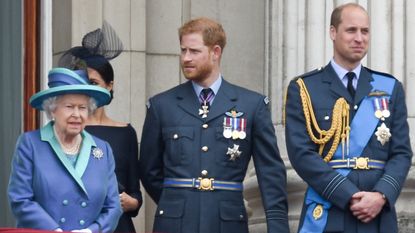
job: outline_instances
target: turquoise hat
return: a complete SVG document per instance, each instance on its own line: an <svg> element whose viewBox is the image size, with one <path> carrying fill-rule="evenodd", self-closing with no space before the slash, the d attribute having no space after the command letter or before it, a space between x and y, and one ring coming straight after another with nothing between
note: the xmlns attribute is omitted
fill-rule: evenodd
<svg viewBox="0 0 415 233"><path fill-rule="evenodd" d="M94 98L98 107L108 104L110 100L110 95L109 91L104 88L97 86L89 84L89 81L86 70L73 70L65 68L55 68L49 71L48 78L48 89L39 92L33 95L30 99L30 103L32 107L39 110L43 110L42 104L44 100L51 97L63 95L68 94L83 94L88 96Z"/></svg>

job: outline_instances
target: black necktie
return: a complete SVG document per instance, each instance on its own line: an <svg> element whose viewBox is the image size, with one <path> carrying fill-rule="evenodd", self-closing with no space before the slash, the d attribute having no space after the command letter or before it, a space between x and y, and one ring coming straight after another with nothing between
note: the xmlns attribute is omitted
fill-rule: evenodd
<svg viewBox="0 0 415 233"><path fill-rule="evenodd" d="M347 89L350 94L354 100L355 93L355 90L353 86L353 80L356 76L354 72L348 72L346 75L348 79L347 85Z"/></svg>

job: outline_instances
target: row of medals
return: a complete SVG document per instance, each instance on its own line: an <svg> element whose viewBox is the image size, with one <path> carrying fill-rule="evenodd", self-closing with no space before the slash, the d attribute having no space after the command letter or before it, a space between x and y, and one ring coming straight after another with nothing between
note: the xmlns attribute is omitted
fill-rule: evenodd
<svg viewBox="0 0 415 233"><path fill-rule="evenodd" d="M374 98L373 100L373 104L375 111L374 116L375 114L375 117L382 121L382 122L381 126L377 127L377 131L375 133L376 137L377 135L377 140L381 142L382 145L389 141L390 137L392 136L389 129L384 122L386 118L390 117L390 113L388 105L388 99L384 97L382 98Z"/></svg>
<svg viewBox="0 0 415 233"><path fill-rule="evenodd" d="M374 97L373 102L375 109L375 117L382 120L383 121L390 116L390 112L388 108L388 102L387 98L383 98L379 99L380 98L375 98Z"/></svg>
<svg viewBox="0 0 415 233"><path fill-rule="evenodd" d="M224 117L224 121L223 125L224 129L223 132L223 136L228 139L232 138L233 140L240 139L245 139L246 137L246 131L245 133L246 125L246 119L244 118L238 118L236 117L238 113L235 111L230 111L232 112L227 112L226 114L233 117ZM207 118L207 114L209 113L209 107L206 103L206 99L203 104L201 109L199 109L199 116L200 114L202 118Z"/></svg>
<svg viewBox="0 0 415 233"><path fill-rule="evenodd" d="M247 123L245 118L238 118L224 117L223 128L224 126L223 135L224 137L228 139L232 138L233 140L240 139L245 139L246 137L246 123Z"/></svg>
<svg viewBox="0 0 415 233"><path fill-rule="evenodd" d="M223 132L223 136L228 139L231 138L234 140L239 139L245 139L246 137L246 131L245 133L246 125L246 119L244 118L237 118L238 113L235 111L230 112L228 112L225 114L233 117L224 117L224 121L223 125L224 129ZM242 152L238 150L240 145L234 144L232 148L228 147L228 150L226 154L229 156L229 160L234 161L241 156ZM209 113L209 107L206 103L206 101L205 100L203 106L202 104L202 109L199 109L199 114L203 118L207 118L207 114ZM242 115L242 113L238 114Z"/></svg>

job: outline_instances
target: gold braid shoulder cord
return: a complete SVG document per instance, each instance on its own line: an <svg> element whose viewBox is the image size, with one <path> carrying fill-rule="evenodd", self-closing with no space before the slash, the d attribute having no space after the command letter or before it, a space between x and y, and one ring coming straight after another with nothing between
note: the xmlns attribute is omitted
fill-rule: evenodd
<svg viewBox="0 0 415 233"><path fill-rule="evenodd" d="M345 152L345 148L347 148L347 156L349 153L349 136L350 132L349 119L350 119L349 112L350 107L344 98L337 99L333 108L331 127L327 130L321 130L317 122L313 109L312 103L304 81L300 78L296 81L300 88L300 93L306 124L307 131L310 137L313 142L319 145L319 154L322 155L325 144L333 138L333 142L331 147L327 154L323 158L325 162L329 162L332 158L341 140L342 146L342 158L344 159ZM314 135L313 129L317 132L318 136Z"/></svg>

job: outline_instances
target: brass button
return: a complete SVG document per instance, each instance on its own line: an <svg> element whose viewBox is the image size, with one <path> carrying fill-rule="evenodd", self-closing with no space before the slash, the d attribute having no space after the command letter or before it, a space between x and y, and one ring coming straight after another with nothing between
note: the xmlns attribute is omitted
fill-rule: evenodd
<svg viewBox="0 0 415 233"><path fill-rule="evenodd" d="M208 127L208 124L204 124L201 126L205 129L209 128Z"/></svg>
<svg viewBox="0 0 415 233"><path fill-rule="evenodd" d="M208 171L206 170L202 170L201 175L203 176L207 176L208 175Z"/></svg>
<svg viewBox="0 0 415 233"><path fill-rule="evenodd" d="M202 151L207 152L208 151L208 147L207 146L203 146L202 149Z"/></svg>
<svg viewBox="0 0 415 233"><path fill-rule="evenodd" d="M178 137L178 134L174 134L173 137L173 139L178 139L179 135Z"/></svg>

